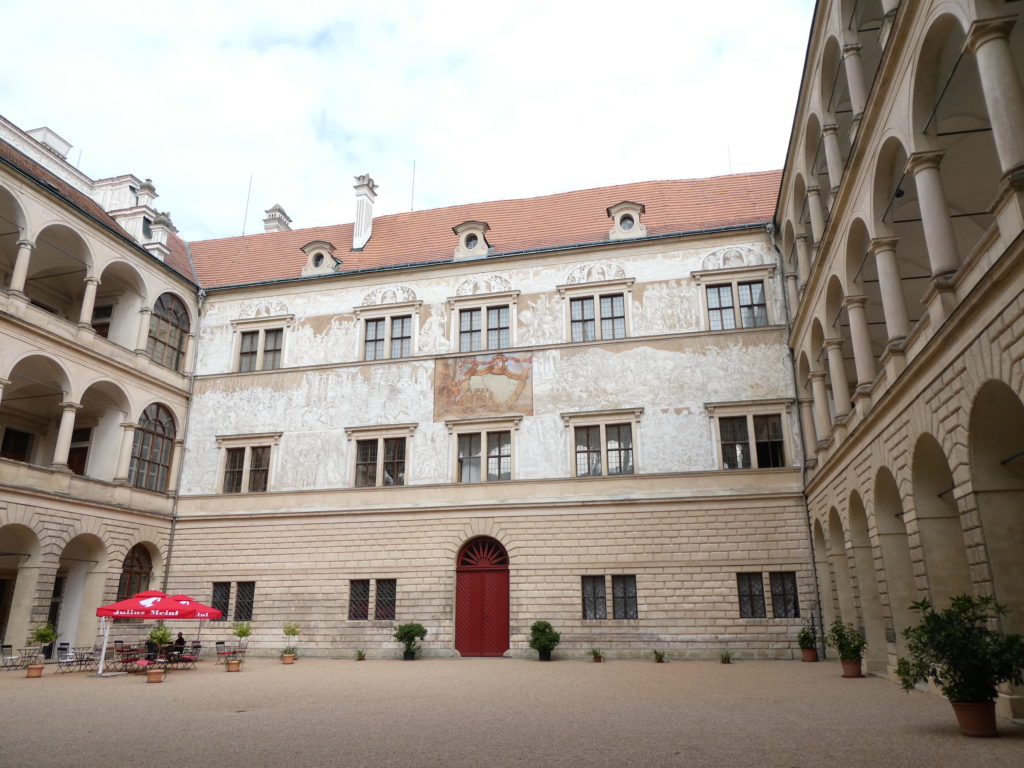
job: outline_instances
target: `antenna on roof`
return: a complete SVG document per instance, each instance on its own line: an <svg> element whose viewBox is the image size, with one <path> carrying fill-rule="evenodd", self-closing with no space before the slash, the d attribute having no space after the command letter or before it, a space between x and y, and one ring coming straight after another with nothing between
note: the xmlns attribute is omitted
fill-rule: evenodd
<svg viewBox="0 0 1024 768"><path fill-rule="evenodd" d="M414 210L415 177L416 175L416 161L414 158L412 168L412 181L411 185L410 206L410 211Z"/></svg>
<svg viewBox="0 0 1024 768"><path fill-rule="evenodd" d="M253 173L251 171L244 214L243 219L243 224L241 233L244 237L251 194L251 190L253 177Z"/></svg>

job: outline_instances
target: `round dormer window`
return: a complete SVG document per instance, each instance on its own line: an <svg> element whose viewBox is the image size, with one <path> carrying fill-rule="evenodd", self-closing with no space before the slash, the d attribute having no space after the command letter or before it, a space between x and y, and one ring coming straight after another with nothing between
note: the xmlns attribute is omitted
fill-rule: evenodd
<svg viewBox="0 0 1024 768"><path fill-rule="evenodd" d="M629 231L633 228L635 224L633 216L629 214L624 214L620 219L619 224L620 228L625 231Z"/></svg>
<svg viewBox="0 0 1024 768"><path fill-rule="evenodd" d="M319 268L323 266L324 260L324 255L321 253L317 253L313 258L312 264L314 268Z"/></svg>
<svg viewBox="0 0 1024 768"><path fill-rule="evenodd" d="M471 250L476 248L479 242L479 237L475 234L468 234L465 239L465 248Z"/></svg>

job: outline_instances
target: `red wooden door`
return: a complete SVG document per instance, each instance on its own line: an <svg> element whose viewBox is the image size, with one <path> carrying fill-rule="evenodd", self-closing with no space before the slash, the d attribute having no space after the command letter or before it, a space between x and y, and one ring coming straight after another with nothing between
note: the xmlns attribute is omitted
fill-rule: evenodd
<svg viewBox="0 0 1024 768"><path fill-rule="evenodd" d="M505 550L497 541L487 538L479 538L471 541L463 549L458 560L456 588L456 616L455 639L456 649L464 656L500 656L509 648L509 583L508 560Z"/></svg>

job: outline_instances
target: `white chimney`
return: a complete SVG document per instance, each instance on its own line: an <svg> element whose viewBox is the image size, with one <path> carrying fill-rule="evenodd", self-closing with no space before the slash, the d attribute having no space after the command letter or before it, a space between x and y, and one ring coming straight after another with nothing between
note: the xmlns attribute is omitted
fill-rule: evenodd
<svg viewBox="0 0 1024 768"><path fill-rule="evenodd" d="M264 212L268 215L263 221L265 233L291 231L290 227L291 219L279 204L276 204Z"/></svg>
<svg viewBox="0 0 1024 768"><path fill-rule="evenodd" d="M376 185L368 174L354 177L357 182L354 188L356 192L356 213L353 231L353 251L360 251L370 239L372 228L372 213L373 203L376 197Z"/></svg>
<svg viewBox="0 0 1024 768"><path fill-rule="evenodd" d="M49 150L62 159L66 159L72 145L47 126L27 131L27 134L36 140Z"/></svg>

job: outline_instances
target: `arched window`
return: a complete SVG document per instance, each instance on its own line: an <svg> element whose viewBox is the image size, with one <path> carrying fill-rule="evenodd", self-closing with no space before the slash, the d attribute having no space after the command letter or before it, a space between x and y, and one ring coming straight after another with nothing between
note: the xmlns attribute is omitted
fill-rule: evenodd
<svg viewBox="0 0 1024 768"><path fill-rule="evenodd" d="M118 588L117 597L118 602L148 589L152 572L152 559L147 549L142 544L136 544L127 554L124 560Z"/></svg>
<svg viewBox="0 0 1024 768"><path fill-rule="evenodd" d="M144 411L134 434L129 480L135 487L157 491L166 490L175 431L174 418L166 407L158 404L151 404Z"/></svg>
<svg viewBox="0 0 1024 768"><path fill-rule="evenodd" d="M154 362L177 371L181 371L190 326L188 314L182 302L172 294L166 293L159 297L154 306L151 318L147 349L147 353Z"/></svg>

